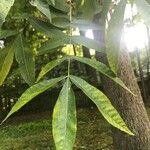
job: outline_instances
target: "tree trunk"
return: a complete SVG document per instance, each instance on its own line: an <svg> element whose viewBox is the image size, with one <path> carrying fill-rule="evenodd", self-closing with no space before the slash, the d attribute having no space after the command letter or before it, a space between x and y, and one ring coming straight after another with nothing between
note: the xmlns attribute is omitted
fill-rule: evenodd
<svg viewBox="0 0 150 150"><path fill-rule="evenodd" d="M129 128L131 129L135 135L136 136L130 136L118 130L113 128L112 133L113 131L113 137L114 149L117 150L150 150L150 124L146 110L143 101L137 82L133 71L132 68L130 60L129 55L126 49L124 49L120 52L119 71L118 76L122 79L127 86L136 96L133 95L129 93L117 85L106 77L102 76L101 75L104 90L106 94L110 99L115 108L117 109ZM98 60L108 65L107 61L106 56L105 54L99 54L97 57ZM98 40L101 40L102 38L103 37L99 38L98 33L98 32L95 33L97 33L94 37ZM99 35L102 36L101 32Z"/></svg>
<svg viewBox="0 0 150 150"><path fill-rule="evenodd" d="M141 85L141 89L143 97L144 102L148 101L147 100L147 96L146 91L145 81L143 71L141 63L140 53L138 47L136 50L137 60L139 72L140 79Z"/></svg>

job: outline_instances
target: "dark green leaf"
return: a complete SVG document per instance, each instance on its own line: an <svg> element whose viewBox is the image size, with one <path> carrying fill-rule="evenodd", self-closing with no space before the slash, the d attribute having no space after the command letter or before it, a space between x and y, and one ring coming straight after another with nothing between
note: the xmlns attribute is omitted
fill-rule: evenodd
<svg viewBox="0 0 150 150"><path fill-rule="evenodd" d="M53 135L56 147L57 150L72 150L75 140L77 127L76 115L76 111L75 98L72 88L71 90L71 85L69 79L67 79L61 91L55 106L54 108L53 117L52 128L53 126Z"/></svg>
<svg viewBox="0 0 150 150"><path fill-rule="evenodd" d="M98 5L97 6L96 0L84 0L84 2L82 6L83 14L85 19L88 20L86 19L91 20L92 20L94 16Z"/></svg>
<svg viewBox="0 0 150 150"><path fill-rule="evenodd" d="M33 26L34 27L38 30L46 35L51 38L55 37L56 38L58 39L59 38L65 37L65 34L60 30L51 24L37 19L33 17L30 17L29 20L30 22Z"/></svg>
<svg viewBox="0 0 150 150"><path fill-rule="evenodd" d="M115 108L114 108L109 100L106 95L105 95L100 91L96 88L91 85L82 79L75 76L71 76L71 81L87 95L96 105L101 113L108 122L115 127L131 135L133 135L133 134L128 128L123 120Z"/></svg>
<svg viewBox="0 0 150 150"><path fill-rule="evenodd" d="M40 55L51 52L53 50L60 47L61 46L62 46L66 43L65 40L66 42L65 38L60 38L58 39L51 39L46 42L43 44L42 45L38 51L37 54Z"/></svg>
<svg viewBox="0 0 150 150"><path fill-rule="evenodd" d="M53 0L48 0L46 1L50 4L48 5L51 5L55 8L61 11L66 13L70 11L69 10L70 6L67 4L66 0L60 0L62 1L58 0L55 0L55 5L53 1L52 3Z"/></svg>
<svg viewBox="0 0 150 150"><path fill-rule="evenodd" d="M17 31L9 30L0 30L0 39L6 38L17 34L18 32Z"/></svg>
<svg viewBox="0 0 150 150"><path fill-rule="evenodd" d="M73 44L82 45L90 49L93 49L99 52L104 52L104 44L98 41L87 38L83 36L72 36L71 39L71 43Z"/></svg>
<svg viewBox="0 0 150 150"><path fill-rule="evenodd" d="M44 66L41 70L41 72L40 72L38 77L37 80L38 81L47 73L60 64L66 59L64 58L59 58L61 59L57 59L50 62Z"/></svg>
<svg viewBox="0 0 150 150"><path fill-rule="evenodd" d="M39 55L49 52L51 50L60 46L63 46L65 44L70 44L70 40L71 38L71 43L77 45L82 45L89 48L89 49L93 49L99 52L104 52L104 44L99 42L99 41L94 40L81 36L72 36L70 37L66 35L65 37L60 37L59 39L57 38L51 39L45 43L43 45L38 52L39 54Z"/></svg>
<svg viewBox="0 0 150 150"><path fill-rule="evenodd" d="M42 0L33 0L35 1L31 1L31 4L34 6L46 16L47 16L47 17L50 21L51 23L51 14L48 3L47 3Z"/></svg>
<svg viewBox="0 0 150 150"><path fill-rule="evenodd" d="M35 81L35 63L33 58L33 54L27 43L25 38L20 34L19 34L16 40L16 44L17 42L15 49L15 56L17 61L19 65L20 72L24 80L30 85L32 85Z"/></svg>
<svg viewBox="0 0 150 150"><path fill-rule="evenodd" d="M70 22L67 18L63 17L54 17L52 20L52 24L53 24L58 27L61 28L66 28L70 26Z"/></svg>

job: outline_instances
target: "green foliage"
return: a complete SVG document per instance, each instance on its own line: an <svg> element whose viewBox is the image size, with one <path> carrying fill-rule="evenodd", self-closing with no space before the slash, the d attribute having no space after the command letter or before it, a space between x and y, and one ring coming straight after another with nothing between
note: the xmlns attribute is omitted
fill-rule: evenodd
<svg viewBox="0 0 150 150"><path fill-rule="evenodd" d="M7 48L0 50L0 58L1 56L0 63L0 86L2 85L4 81L10 70L11 66L13 62L14 52L15 47L13 46L17 43L14 42L14 43L7 47Z"/></svg>
<svg viewBox="0 0 150 150"><path fill-rule="evenodd" d="M109 64L111 68L114 72L115 73L117 74L118 68L118 63L120 47L121 38L123 27L124 16L126 4L127 2L127 0L121 0L118 5L114 8L114 11L110 20L108 24L108 26L106 38L106 46L107 56L109 63Z"/></svg>
<svg viewBox="0 0 150 150"><path fill-rule="evenodd" d="M76 112L75 97L73 91L71 87L71 84L69 79L67 79L61 91L55 106L54 108L53 117L53 123L52 121L53 129L53 135L56 147L56 149L60 150L64 150L64 149L68 150L72 150L75 140L76 136L77 124L76 116Z"/></svg>
<svg viewBox="0 0 150 150"><path fill-rule="evenodd" d="M9 11L11 7L14 3L14 0L1 0L0 3L0 29L3 23L4 21L5 23L5 20Z"/></svg>
<svg viewBox="0 0 150 150"><path fill-rule="evenodd" d="M59 58L61 59L52 60L54 61L50 62L43 67L40 72L38 76L37 81L39 81L46 73L50 71L55 67L60 64L66 59L64 58Z"/></svg>
<svg viewBox="0 0 150 150"><path fill-rule="evenodd" d="M31 4L36 7L37 7L37 9L43 13L49 20L51 23L51 13L50 12L48 3L45 2L41 0L34 0L36 1L32 1Z"/></svg>
<svg viewBox="0 0 150 150"><path fill-rule="evenodd" d="M80 78L73 76L71 76L71 81L85 93L91 100L95 103L99 110L107 121L112 125L117 128L131 135L134 135L127 127L126 125L119 114L118 114L117 110L113 107L109 100L105 95L106 94L104 94L96 88L89 84L87 82Z"/></svg>
<svg viewBox="0 0 150 150"><path fill-rule="evenodd" d="M53 118L53 134L56 147L57 150L63 150L61 149L71 150L74 144L76 135L76 125L77 123L76 118L75 97L72 89L70 80L88 96L96 105L106 120L115 127L131 135L134 135L128 128L123 120L117 111L112 105L106 95L82 79L78 77L71 75L71 59L89 65L112 80L121 87L133 94L116 75L117 72L118 56L120 45L123 22L124 12L127 0L123 0L116 6L109 22L106 34L106 44L99 41L94 40L78 35L80 36L73 35L73 30L77 28L81 30L85 26L86 29L97 29L101 30L98 24L94 24L91 22L95 14L96 14L102 11L103 15L103 25L102 30L105 30L104 26L106 21L107 12L109 11L110 1L107 1L104 6L106 8L101 8L102 6L95 0L94 1L88 0L76 3L69 4L64 0L44 0L46 1L36 0L30 3L28 2L23 6L34 10L32 13L27 11L25 13L19 9L19 15L12 16L19 22L14 32L6 27L1 31L1 37L7 39L11 37L15 39L10 49L6 50L4 49L0 51L0 56L4 56L2 61L0 63L0 73L1 85L9 72L11 66L13 62L13 55L15 51L15 57L18 63L20 72L25 82L29 84L30 87L25 91L12 108L4 120L4 121L30 101L36 96L53 87L59 82L66 78L66 80L60 93L54 109ZM105 48L107 49L107 55L111 69L102 63L95 60L82 57L69 56L61 57L57 50L69 45L71 47L67 48L75 53L75 46L84 46L102 53L106 53ZM63 74L67 74L65 77L60 75L60 77L50 79L39 82L42 78L42 77L66 60L68 61L68 70ZM35 46L31 47L30 43L34 40L30 38L37 33L37 37L43 39ZM40 60L43 67L35 68L36 59ZM36 80L36 71L36 70L41 70ZM4 11L5 16L3 22L9 10ZM52 50L55 54L51 55ZM10 33L5 32L10 30ZM15 34L19 33L19 35Z"/></svg>
<svg viewBox="0 0 150 150"><path fill-rule="evenodd" d="M86 64L92 67L102 74L106 76L112 80L120 86L126 90L130 93L132 93L134 95L125 85L121 80L121 79L118 78L111 69L104 64L100 62L93 59L89 59L84 57L76 57L75 56L71 57L71 58Z"/></svg>
<svg viewBox="0 0 150 150"><path fill-rule="evenodd" d="M136 4L139 11L139 12L144 20L146 25L149 27L150 27L150 21L149 17L150 11L150 7L149 3L145 0L135 0L135 4ZM145 11L146 10L148 11Z"/></svg>
<svg viewBox="0 0 150 150"><path fill-rule="evenodd" d="M64 79L64 77L60 77L58 78L57 78L49 80L45 80L36 84L32 86L23 93L22 95L13 107L9 113L4 120L4 121L14 113L20 109L22 107L36 96L50 88L54 86L59 82Z"/></svg>
<svg viewBox="0 0 150 150"><path fill-rule="evenodd" d="M35 65L33 56L33 52L30 49L25 38L21 35L23 34L19 34L15 41L15 48L14 46L15 51L15 55L17 62L18 62L20 71L23 78L26 82L27 83L30 85L32 85L35 81Z"/></svg>
<svg viewBox="0 0 150 150"><path fill-rule="evenodd" d="M6 38L17 34L18 32L17 31L7 30L0 30L0 39Z"/></svg>

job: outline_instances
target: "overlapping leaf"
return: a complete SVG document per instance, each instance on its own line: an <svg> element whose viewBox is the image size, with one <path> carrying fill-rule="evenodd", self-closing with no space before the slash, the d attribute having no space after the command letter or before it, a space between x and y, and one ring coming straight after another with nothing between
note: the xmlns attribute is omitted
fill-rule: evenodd
<svg viewBox="0 0 150 150"><path fill-rule="evenodd" d="M14 3L14 0L0 0L0 28L3 23L4 21L5 23L5 18L6 18L8 13L10 9Z"/></svg>
<svg viewBox="0 0 150 150"><path fill-rule="evenodd" d="M69 79L67 79L61 91L55 106L54 108L52 125L53 127L53 135L56 147L57 150L72 150L75 140L77 127L76 114L75 97L73 92L71 88L71 85Z"/></svg>
<svg viewBox="0 0 150 150"><path fill-rule="evenodd" d="M96 0L91 0L93 1L89 0L85 0L82 5L83 14L85 19L92 20L94 16L97 6L100 6L98 5L97 5Z"/></svg>
<svg viewBox="0 0 150 150"><path fill-rule="evenodd" d="M0 30L0 39L6 38L17 34L18 32L17 31L9 30Z"/></svg>
<svg viewBox="0 0 150 150"><path fill-rule="evenodd" d="M71 43L73 44L82 45L90 49L93 49L99 52L104 52L104 44L99 41L94 40L87 38L83 36L74 36L70 37L71 39Z"/></svg>
<svg viewBox="0 0 150 150"><path fill-rule="evenodd" d="M20 72L24 80L30 85L32 85L35 81L35 63L33 58L33 54L26 41L24 37L20 34L19 34L16 40L15 55L17 61L19 65Z"/></svg>
<svg viewBox="0 0 150 150"><path fill-rule="evenodd" d="M87 95L96 105L101 113L108 122L115 127L131 135L133 135L133 134L128 128L123 120L115 108L114 108L109 100L106 95L105 95L100 91L96 88L91 85L82 79L78 77L74 76L71 76L71 81Z"/></svg>
<svg viewBox="0 0 150 150"><path fill-rule="evenodd" d="M29 17L29 20L30 22L33 26L35 28L39 31L43 33L49 37L52 38L56 37L54 38L58 38L61 37L59 38L65 37L65 34L57 28L51 24L40 20L33 17Z"/></svg>
<svg viewBox="0 0 150 150"><path fill-rule="evenodd" d="M39 55L41 55L47 53L52 52L52 50L53 50L60 47L61 46L62 46L66 43L64 39L65 38L54 39L56 38L52 39L51 39L44 43L42 45L39 49L37 53Z"/></svg>
<svg viewBox="0 0 150 150"><path fill-rule="evenodd" d="M16 43L14 42L15 43L11 43L11 45L6 48L0 50L0 59L1 57L0 62L0 86L2 85L9 72L13 62L14 52L14 48Z"/></svg>
<svg viewBox="0 0 150 150"><path fill-rule="evenodd" d="M113 13L109 22L107 31L106 40L107 57L109 62L109 64L112 70L116 73L117 73L118 69L118 60L119 60L118 58L120 49L120 45L122 33L124 21L124 14L126 6L127 0L121 0L117 6L115 8L114 13Z"/></svg>
<svg viewBox="0 0 150 150"><path fill-rule="evenodd" d="M38 52L39 55L50 52L53 49L57 48L66 44L70 44L70 39L71 41L71 43L75 45L82 45L89 48L89 49L93 49L99 52L104 52L104 44L99 42L99 41L94 40L81 36L70 36L72 37L65 35L65 37L55 38L49 40L42 45Z"/></svg>
<svg viewBox="0 0 150 150"><path fill-rule="evenodd" d="M40 73L39 74L38 78L37 79L38 82L44 75L55 67L62 63L65 59L66 58L59 58L61 59L57 59L52 61L47 64L42 68Z"/></svg>
<svg viewBox="0 0 150 150"><path fill-rule="evenodd" d="M53 1L55 0L48 0L46 1L50 4L48 5L52 5L55 9L59 9L58 10L66 13L70 11L69 10L70 6L66 3L66 0L60 0L62 1L58 0Z"/></svg>
<svg viewBox="0 0 150 150"><path fill-rule="evenodd" d="M108 77L123 88L129 92L133 94L125 85L122 81L122 80L117 77L111 69L104 64L100 62L93 59L91 59L83 57L79 57L71 56L71 59L74 59L81 62L86 64L94 68L98 71L104 75Z"/></svg>
<svg viewBox="0 0 150 150"><path fill-rule="evenodd" d="M48 3L47 4L45 0L45 2L42 0L33 0L35 1L31 1L31 4L36 7L37 7L38 10L42 12L46 17L47 15L47 17L51 23L51 14Z"/></svg>
<svg viewBox="0 0 150 150"><path fill-rule="evenodd" d="M59 82L65 78L66 77L58 77L60 78L55 78L50 80L46 80L36 84L32 86L24 92L20 98L18 100L15 105L14 105L9 113L6 117L3 122L14 113L17 111L30 101L35 97L41 93L54 86Z"/></svg>

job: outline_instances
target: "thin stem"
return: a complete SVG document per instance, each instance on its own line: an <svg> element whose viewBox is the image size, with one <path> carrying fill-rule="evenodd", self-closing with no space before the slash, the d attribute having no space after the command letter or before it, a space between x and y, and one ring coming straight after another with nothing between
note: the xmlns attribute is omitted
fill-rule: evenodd
<svg viewBox="0 0 150 150"><path fill-rule="evenodd" d="M72 5L70 0L70 10L69 14L70 26L70 30L69 28L70 32L69 30L70 40L70 45L72 43L71 39L72 33L72 29L71 25L72 21Z"/></svg>
<svg viewBox="0 0 150 150"><path fill-rule="evenodd" d="M70 38L70 47L71 49L72 40L71 42L72 30L71 24L72 22L72 1L70 0L69 5L70 3L70 10L69 14L70 24L69 32ZM68 58L68 78L70 75L70 70L71 62L70 58Z"/></svg>
<svg viewBox="0 0 150 150"><path fill-rule="evenodd" d="M68 78L70 75L70 70L71 62L70 58L68 58Z"/></svg>

